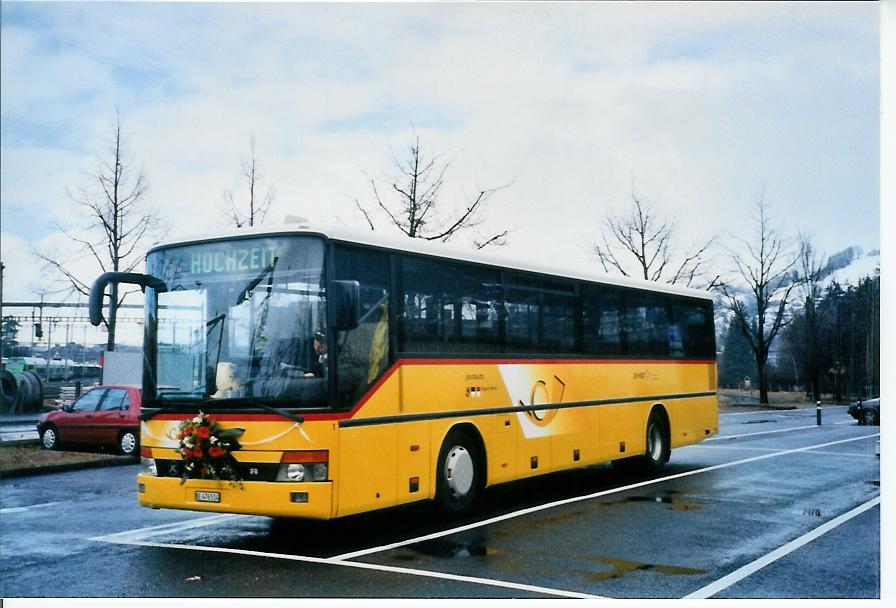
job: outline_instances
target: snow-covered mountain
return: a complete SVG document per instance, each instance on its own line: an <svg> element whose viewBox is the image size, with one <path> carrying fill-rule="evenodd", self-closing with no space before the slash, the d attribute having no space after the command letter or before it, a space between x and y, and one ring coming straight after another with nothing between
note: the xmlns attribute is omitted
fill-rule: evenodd
<svg viewBox="0 0 896 608"><path fill-rule="evenodd" d="M880 267L880 250L872 250L866 253L859 246L854 246L830 256L828 265L825 271L825 275L821 283L823 290L835 281L842 286L851 285L857 285L863 278L873 276Z"/></svg>

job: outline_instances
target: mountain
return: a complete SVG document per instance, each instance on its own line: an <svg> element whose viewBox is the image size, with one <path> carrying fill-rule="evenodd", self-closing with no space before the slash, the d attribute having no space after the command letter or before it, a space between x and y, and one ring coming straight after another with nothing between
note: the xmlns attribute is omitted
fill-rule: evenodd
<svg viewBox="0 0 896 608"><path fill-rule="evenodd" d="M880 250L874 250L864 253L861 247L853 246L830 256L828 263L823 273L821 285L823 289L836 281L841 285L856 285L865 277L874 276L876 271L880 270Z"/></svg>

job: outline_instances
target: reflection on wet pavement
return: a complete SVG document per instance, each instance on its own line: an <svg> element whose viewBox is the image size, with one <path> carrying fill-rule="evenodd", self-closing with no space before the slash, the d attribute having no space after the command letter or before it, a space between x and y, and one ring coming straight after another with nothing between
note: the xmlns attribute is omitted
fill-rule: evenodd
<svg viewBox="0 0 896 608"><path fill-rule="evenodd" d="M497 554L498 550L493 547L487 546L483 541L478 539L468 543L458 542L445 538L440 538L421 542L410 546L409 548L418 553L433 557L449 559L471 557L483 557Z"/></svg>
<svg viewBox="0 0 896 608"><path fill-rule="evenodd" d="M608 565L613 569L607 571L593 572L579 572L593 582L599 582L607 580L620 578L629 573L639 571L657 572L666 575L694 575L705 574L706 570L701 569L659 564L652 564L607 557L594 557L586 559Z"/></svg>

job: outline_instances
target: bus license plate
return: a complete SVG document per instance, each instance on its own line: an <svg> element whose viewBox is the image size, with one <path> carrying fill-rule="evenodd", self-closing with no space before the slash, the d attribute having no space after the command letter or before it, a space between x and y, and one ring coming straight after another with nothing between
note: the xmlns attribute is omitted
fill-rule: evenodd
<svg viewBox="0 0 896 608"><path fill-rule="evenodd" d="M195 500L198 502L216 503L220 503L220 492L196 491L195 494Z"/></svg>

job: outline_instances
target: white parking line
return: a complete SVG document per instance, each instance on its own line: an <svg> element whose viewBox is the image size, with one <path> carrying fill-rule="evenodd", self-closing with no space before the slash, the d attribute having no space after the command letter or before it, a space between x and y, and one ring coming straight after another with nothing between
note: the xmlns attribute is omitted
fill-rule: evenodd
<svg viewBox="0 0 896 608"><path fill-rule="evenodd" d="M249 517L236 514L215 514L211 516L196 518L184 521L180 521L110 534L96 537L89 538L88 540L108 542L113 542L113 539L125 539L129 537L135 537L138 539L144 539L153 536L216 524L225 520L240 517Z"/></svg>
<svg viewBox="0 0 896 608"><path fill-rule="evenodd" d="M779 450L775 448L747 447L743 446L727 446L721 445L715 446L696 444L691 446L686 446L686 448L696 448L716 450L737 451L772 452L776 452ZM825 451L809 450L804 453L813 454L837 456L841 456L853 458L857 457L870 458L879 458L875 455L866 453L842 452L831 452Z"/></svg>
<svg viewBox="0 0 896 608"><path fill-rule="evenodd" d="M799 430L803 430L812 428L816 428L816 425L807 425L809 426L791 427L769 431L764 431L731 435L713 437L703 440L708 442L709 441L728 440L746 437L770 434Z"/></svg>
<svg viewBox="0 0 896 608"><path fill-rule="evenodd" d="M797 427L790 427L768 431L760 431L756 432L712 437L704 440L706 442L724 440L729 440L760 435L780 433L797 430L803 430L813 428L824 428L824 426L840 426L844 425L855 424L855 420L839 421L825 425L819 426L816 424Z"/></svg>
<svg viewBox="0 0 896 608"><path fill-rule="evenodd" d="M752 414L777 414L777 415L793 413L800 413L802 411L814 413L816 408L812 407L805 407L801 408L797 408L789 410L756 410L745 412L723 412L719 413L719 416L736 416ZM824 410L843 408L848 406L825 406L820 409Z"/></svg>
<svg viewBox="0 0 896 608"><path fill-rule="evenodd" d="M595 595L531 585L478 577L473 577L440 572L358 562L350 562L333 558L323 558L220 547L167 543L145 542L137 540L115 539L110 536L92 539L116 544L221 553L244 555L345 567L440 579L512 589L562 597L576 598L607 599Z"/></svg>
<svg viewBox="0 0 896 608"><path fill-rule="evenodd" d="M724 577L684 597L683 599L705 599L711 597L801 547L866 511L880 504L880 496L879 496L833 519L813 530L758 559L738 569Z"/></svg>
<svg viewBox="0 0 896 608"><path fill-rule="evenodd" d="M404 574L500 587L553 595L561 597L590 598L602 598L594 595L510 582L431 571L397 567L348 560L466 531L559 506L588 500L681 478L791 454L811 451L829 446L853 442L880 436L880 432L856 437L770 453L636 483L586 495L551 502L450 529L385 545L325 558L263 552L222 547L149 542L140 539L165 533L211 525L232 517L244 517L237 515L223 514L91 538L90 540L117 544L248 555Z"/></svg>
<svg viewBox="0 0 896 608"><path fill-rule="evenodd" d="M334 556L332 559L345 560L385 551L403 546L446 536L500 522L555 507L623 492L633 489L708 472L795 453L804 452L833 445L857 441L880 436L878 432L877 434L868 435L766 454L658 478L581 496L569 498L539 505L446 530L381 546Z"/></svg>
<svg viewBox="0 0 896 608"><path fill-rule="evenodd" d="M0 508L0 514L6 514L24 512L34 509L42 508L60 504L59 500L58 501L50 502L31 505L26 506L22 507L16 507Z"/></svg>

